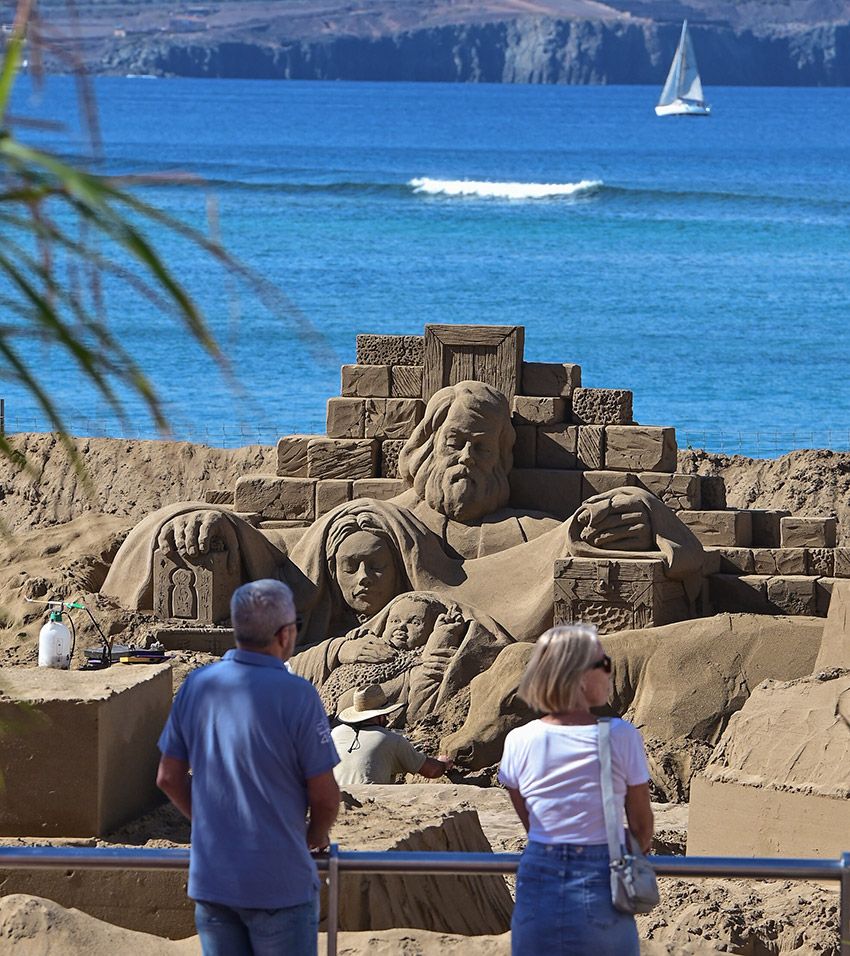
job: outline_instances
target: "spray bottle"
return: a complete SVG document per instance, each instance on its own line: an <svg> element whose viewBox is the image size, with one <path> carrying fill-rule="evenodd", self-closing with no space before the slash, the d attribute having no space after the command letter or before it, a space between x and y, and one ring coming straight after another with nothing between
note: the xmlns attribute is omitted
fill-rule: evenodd
<svg viewBox="0 0 850 956"><path fill-rule="evenodd" d="M62 669L69 669L73 648L70 630L62 621L62 613L63 601L48 602L50 608L49 619L42 627L39 634L38 666Z"/></svg>

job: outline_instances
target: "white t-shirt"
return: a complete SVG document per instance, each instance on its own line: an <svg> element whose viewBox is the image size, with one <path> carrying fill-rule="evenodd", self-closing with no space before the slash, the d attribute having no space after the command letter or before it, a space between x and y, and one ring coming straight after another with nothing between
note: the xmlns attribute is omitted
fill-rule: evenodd
<svg viewBox="0 0 850 956"><path fill-rule="evenodd" d="M360 726L359 732L352 725L340 724L332 730L331 736L341 760L334 769L336 781L341 786L355 784L390 784L396 776L403 773L419 773L427 756L418 750L401 734L377 725Z"/></svg>
<svg viewBox="0 0 850 956"><path fill-rule="evenodd" d="M498 779L505 786L519 791L525 800L530 819L529 840L550 844L603 844L607 842L601 788L597 724L560 726L537 719L507 734ZM627 787L647 783L649 775L643 742L639 732L629 723L616 718L611 720L611 741L613 788L619 806L623 809Z"/></svg>

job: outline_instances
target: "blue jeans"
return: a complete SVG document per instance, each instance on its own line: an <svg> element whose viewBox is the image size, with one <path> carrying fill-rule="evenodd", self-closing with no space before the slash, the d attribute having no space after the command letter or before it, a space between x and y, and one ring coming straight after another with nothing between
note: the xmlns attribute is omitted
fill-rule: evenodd
<svg viewBox="0 0 850 956"><path fill-rule="evenodd" d="M517 877L516 898L511 927L512 956L589 956L639 956L639 942L634 917L614 909L611 900L608 845L550 845L529 841L521 859Z"/></svg>
<svg viewBox="0 0 850 956"><path fill-rule="evenodd" d="M195 921L201 942L203 956L317 956L319 909L319 899L317 893L313 900L297 906L274 909L257 909L234 907L203 901L195 901Z"/></svg>

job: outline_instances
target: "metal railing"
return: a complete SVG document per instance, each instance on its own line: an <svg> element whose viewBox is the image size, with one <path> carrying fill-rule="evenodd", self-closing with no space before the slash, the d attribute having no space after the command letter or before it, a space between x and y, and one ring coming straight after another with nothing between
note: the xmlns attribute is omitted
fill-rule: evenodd
<svg viewBox="0 0 850 956"><path fill-rule="evenodd" d="M393 851L340 851L337 844L332 844L328 853L313 855L319 871L326 873L328 883L327 956L337 956L339 909L339 879L341 873L502 875L516 872L522 855L515 853L417 852ZM840 883L840 955L850 956L850 853L844 853L839 860L810 859L654 856L650 858L657 875L689 879L713 877L836 881ZM0 869L21 868L80 868L148 870L182 870L189 866L189 849L146 848L32 847L0 847Z"/></svg>

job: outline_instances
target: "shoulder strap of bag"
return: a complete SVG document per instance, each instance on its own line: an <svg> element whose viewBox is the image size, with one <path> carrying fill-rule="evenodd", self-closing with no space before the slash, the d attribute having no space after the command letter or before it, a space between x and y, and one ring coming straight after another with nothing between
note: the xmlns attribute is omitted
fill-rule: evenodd
<svg viewBox="0 0 850 956"><path fill-rule="evenodd" d="M613 785L611 749L611 725L610 718L598 718L598 737L602 798L610 861L621 860L623 856L622 841L622 821L617 811Z"/></svg>

